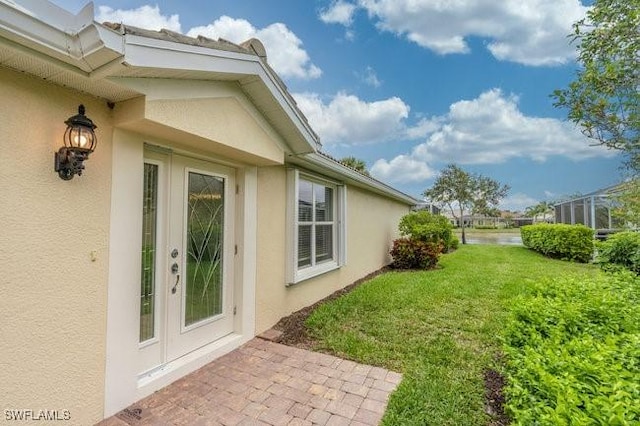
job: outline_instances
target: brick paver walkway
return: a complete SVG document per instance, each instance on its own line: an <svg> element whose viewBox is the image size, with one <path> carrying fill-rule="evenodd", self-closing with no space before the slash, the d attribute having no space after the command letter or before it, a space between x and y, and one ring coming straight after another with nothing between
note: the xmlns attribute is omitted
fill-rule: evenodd
<svg viewBox="0 0 640 426"><path fill-rule="evenodd" d="M114 416L101 422L99 426L153 425L377 425L382 417L390 394L401 381L401 375L381 368L364 365L332 356L308 351L256 338L240 348L216 360L131 406Z"/></svg>

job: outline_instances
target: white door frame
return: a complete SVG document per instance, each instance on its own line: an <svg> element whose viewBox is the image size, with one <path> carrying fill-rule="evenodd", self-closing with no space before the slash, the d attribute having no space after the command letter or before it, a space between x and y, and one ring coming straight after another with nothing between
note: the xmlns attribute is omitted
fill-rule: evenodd
<svg viewBox="0 0 640 426"><path fill-rule="evenodd" d="M109 244L109 281L106 326L105 405L104 416L108 417L146 396L247 342L255 336L255 301L257 222L257 167L226 163L221 163L235 168L237 191L235 210L235 243L239 248L234 263L234 291L236 296L237 314L234 318L234 329L232 333L185 356L165 364L143 376L138 375L137 355L139 343L139 304L141 257L142 207L142 191L145 138L137 134L116 128L113 135L110 239ZM170 143L153 141L154 146L164 146L163 150L215 162L220 162L218 158L200 155L170 147Z"/></svg>

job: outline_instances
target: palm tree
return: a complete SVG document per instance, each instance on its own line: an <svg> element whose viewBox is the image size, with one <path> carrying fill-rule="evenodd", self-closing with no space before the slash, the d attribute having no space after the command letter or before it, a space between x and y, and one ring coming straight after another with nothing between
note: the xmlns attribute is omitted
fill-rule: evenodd
<svg viewBox="0 0 640 426"><path fill-rule="evenodd" d="M538 216L542 216L542 221L546 221L548 215L554 211L554 205L550 202L546 201L542 201L534 206L530 206L526 208L524 213L526 217L531 217L533 220L533 222L537 222Z"/></svg>
<svg viewBox="0 0 640 426"><path fill-rule="evenodd" d="M348 156L343 158L339 160L340 163L358 172L367 176L370 176L365 162L352 156Z"/></svg>

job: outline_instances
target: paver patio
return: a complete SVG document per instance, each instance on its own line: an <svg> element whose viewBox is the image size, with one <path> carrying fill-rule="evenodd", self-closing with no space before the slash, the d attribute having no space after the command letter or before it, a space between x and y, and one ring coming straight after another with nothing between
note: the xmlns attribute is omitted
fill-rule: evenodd
<svg viewBox="0 0 640 426"><path fill-rule="evenodd" d="M261 339L255 338L238 349L222 357L127 408L114 416L101 422L98 426L156 425L378 425L383 415L389 396L401 381L402 375L381 368L364 365L332 356L287 346Z"/></svg>

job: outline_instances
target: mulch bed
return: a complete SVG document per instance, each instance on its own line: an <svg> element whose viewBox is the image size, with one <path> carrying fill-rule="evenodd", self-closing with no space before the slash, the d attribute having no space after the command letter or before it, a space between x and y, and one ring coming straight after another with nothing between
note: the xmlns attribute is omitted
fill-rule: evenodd
<svg viewBox="0 0 640 426"><path fill-rule="evenodd" d="M487 370L484 375L485 393L485 406L487 414L491 415L491 420L488 426L505 426L509 424L509 419L504 410L504 406L505 400L503 390L506 384L505 379L500 373L494 370Z"/></svg>
<svg viewBox="0 0 640 426"><path fill-rule="evenodd" d="M315 303L291 314L281 319L273 328L283 333L277 338L277 342L302 349L313 350L314 346L314 340L309 334L304 322L314 310L322 304L338 298L348 293L363 283L383 273L393 270L395 270L389 267L385 267L372 273L337 291ZM508 426L509 420L504 411L504 405L505 399L502 391L505 385L505 379L501 374L494 370L487 370L484 375L485 393L485 407L486 411L492 418L487 426Z"/></svg>

